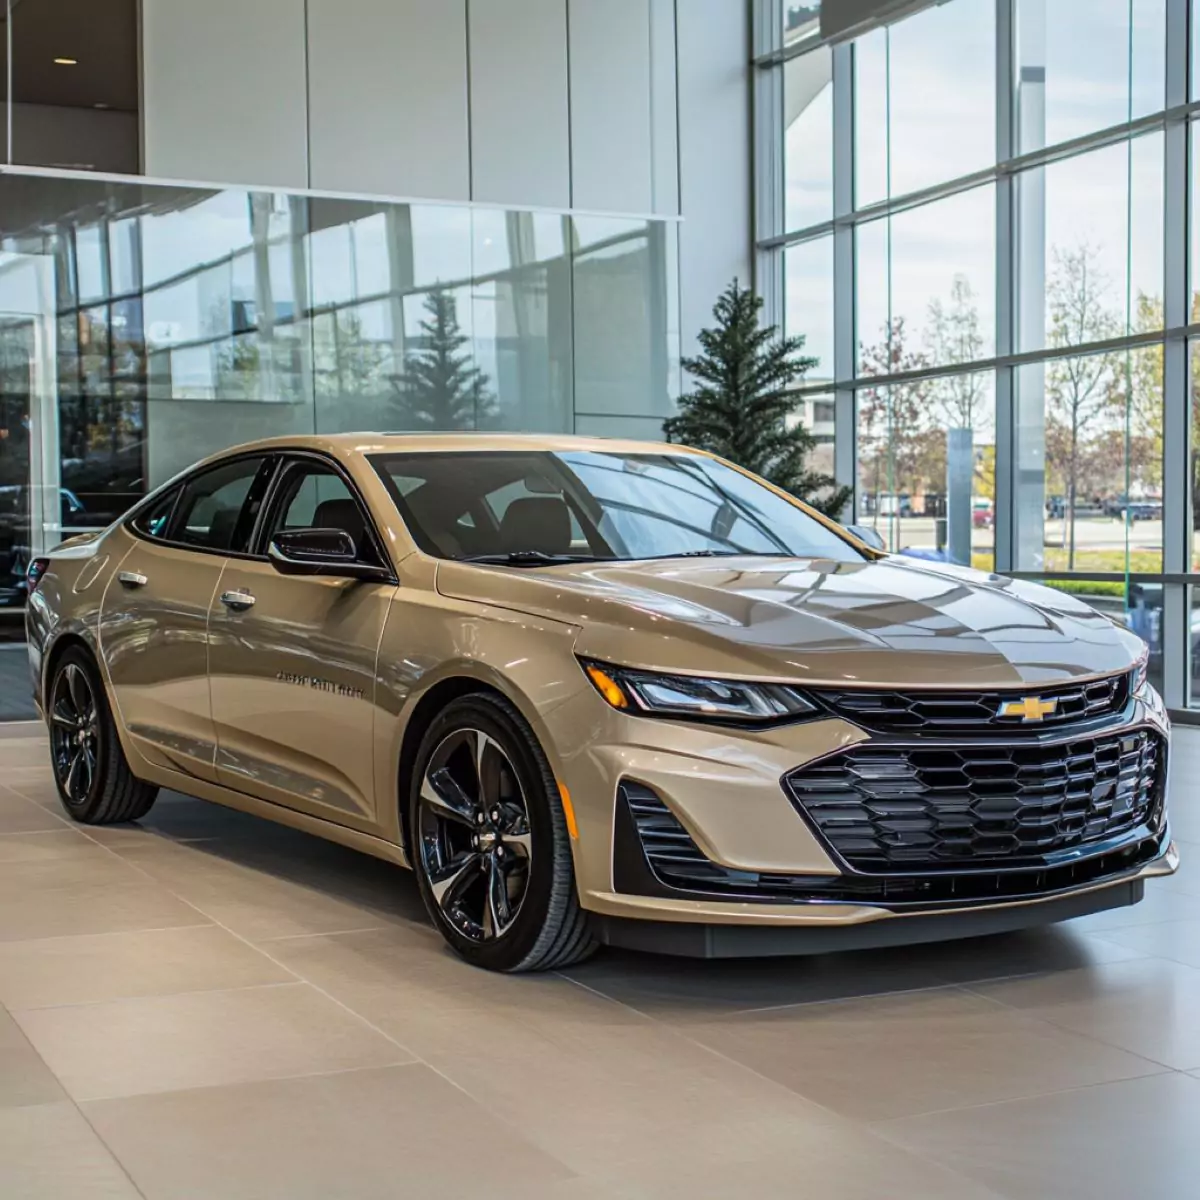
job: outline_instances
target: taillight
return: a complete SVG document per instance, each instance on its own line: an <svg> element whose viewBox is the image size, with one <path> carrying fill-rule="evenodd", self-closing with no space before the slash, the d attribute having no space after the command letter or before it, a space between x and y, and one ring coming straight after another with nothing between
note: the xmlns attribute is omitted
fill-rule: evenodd
<svg viewBox="0 0 1200 1200"><path fill-rule="evenodd" d="M35 558L29 564L26 575L28 594L32 595L49 567L51 561L47 558Z"/></svg>

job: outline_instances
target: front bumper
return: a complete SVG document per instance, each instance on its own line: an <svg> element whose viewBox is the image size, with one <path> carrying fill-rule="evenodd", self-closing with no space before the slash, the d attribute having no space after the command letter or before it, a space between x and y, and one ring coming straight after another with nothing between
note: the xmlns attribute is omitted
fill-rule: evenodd
<svg viewBox="0 0 1200 1200"><path fill-rule="evenodd" d="M888 903L876 897L861 904L843 884L857 877L798 812L782 783L791 771L874 739L846 720L830 719L753 732L637 718L611 712L599 698L584 693L557 712L565 730L552 730L556 746L573 744L564 734L569 726L577 748L561 758L559 769L573 799L581 837L574 844L581 903L595 915L598 936L614 945L650 945L670 952L707 955L791 953L970 936L1056 921L1140 901L1145 878L1174 873L1179 862L1162 818L1156 827L1104 844L1105 862L1097 862L1101 847L1085 847L1078 857L1088 869L1043 871L1019 895L972 892L951 901ZM633 782L656 793L703 857L724 871L769 882L786 879L795 897L709 895L662 886L644 861L641 879L629 866L628 818L622 815L621 784ZM1165 739L1169 729L1160 703L1153 696L1132 700L1120 716L1103 724L1105 734L1151 728ZM825 884L823 899L804 895L804 880ZM579 720L586 719L591 736L579 743Z"/></svg>
<svg viewBox="0 0 1200 1200"><path fill-rule="evenodd" d="M859 908L826 909L800 916L793 910L755 908L753 913L733 914L726 905L718 912L702 913L695 907L663 909L661 902L648 911L620 896L600 898L601 906L591 919L596 937L605 945L690 957L721 958L815 954L970 938L1025 929L1136 904L1143 898L1145 878L1174 872L1178 859L1172 850L1159 861L1130 878L1058 896L1015 904L979 906L951 912L898 916L884 911Z"/></svg>

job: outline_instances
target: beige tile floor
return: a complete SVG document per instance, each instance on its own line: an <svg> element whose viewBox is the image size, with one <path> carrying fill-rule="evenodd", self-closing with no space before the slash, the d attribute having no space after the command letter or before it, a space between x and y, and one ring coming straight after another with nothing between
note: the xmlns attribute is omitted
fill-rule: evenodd
<svg viewBox="0 0 1200 1200"><path fill-rule="evenodd" d="M1200 732L1179 731L1173 783L1173 825L1187 857L1181 874L1155 885L1143 906L1045 931L915 949L770 962L701 963L610 952L567 974L509 979L475 972L449 956L427 926L407 873L241 814L168 794L140 826L84 831L60 817L41 739L32 727L0 726L0 1198L196 1200L520 1197L524 1200L704 1200L709 1197L964 1200L1172 1200L1196 1194L1200 1170L1200 787Z"/></svg>

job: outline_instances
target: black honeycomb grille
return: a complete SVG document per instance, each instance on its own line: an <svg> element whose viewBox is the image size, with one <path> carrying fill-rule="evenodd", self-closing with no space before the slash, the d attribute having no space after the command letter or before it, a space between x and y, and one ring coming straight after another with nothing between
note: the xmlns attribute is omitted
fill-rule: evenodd
<svg viewBox="0 0 1200 1200"><path fill-rule="evenodd" d="M870 875L804 875L748 872L731 869L708 860L676 816L653 790L627 780L620 785L620 800L629 815L637 848L650 872L643 887L631 877L631 893L718 898L779 904L798 903L872 904L895 910L922 911L981 903L1034 898L1116 877L1146 864L1162 852L1162 834L1122 839L1117 845L1055 865L961 873Z"/></svg>
<svg viewBox="0 0 1200 1200"><path fill-rule="evenodd" d="M1130 676L1126 673L1076 684L1023 691L883 691L814 689L807 692L829 711L873 732L930 732L942 737L967 732L997 731L1010 735L1016 730L1034 730L1111 715L1123 710L1129 699ZM1031 723L1020 716L999 716L1002 704L1021 700L1027 695L1038 700L1054 702L1054 711Z"/></svg>
<svg viewBox="0 0 1200 1200"><path fill-rule="evenodd" d="M905 746L865 743L788 775L786 782L795 802L836 853L854 870L876 873L918 869L937 870L1042 864L1092 843L1102 843L1156 822L1161 788L1162 742L1152 730L1136 730L1051 743L1026 741L997 744Z"/></svg>

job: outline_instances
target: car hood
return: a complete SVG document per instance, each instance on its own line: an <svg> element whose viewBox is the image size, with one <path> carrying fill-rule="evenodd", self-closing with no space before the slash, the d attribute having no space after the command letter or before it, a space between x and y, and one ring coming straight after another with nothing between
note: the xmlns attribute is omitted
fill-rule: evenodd
<svg viewBox="0 0 1200 1200"><path fill-rule="evenodd" d="M526 570L442 562L436 584L442 594L579 625L577 653L628 666L840 685L903 687L1005 687L1049 684L1129 669L1143 648L1140 640L1085 604L1057 591L964 568L890 557L868 562L742 557L707 560L668 559L614 564L592 563Z"/></svg>

